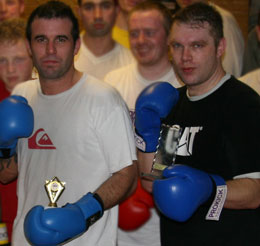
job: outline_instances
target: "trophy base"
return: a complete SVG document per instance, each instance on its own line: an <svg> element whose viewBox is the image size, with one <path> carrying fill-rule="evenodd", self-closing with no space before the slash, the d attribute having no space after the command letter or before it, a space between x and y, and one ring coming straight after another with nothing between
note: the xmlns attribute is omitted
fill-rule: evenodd
<svg viewBox="0 0 260 246"><path fill-rule="evenodd" d="M56 208L57 206L57 204L55 203L50 203L49 202L48 207Z"/></svg>

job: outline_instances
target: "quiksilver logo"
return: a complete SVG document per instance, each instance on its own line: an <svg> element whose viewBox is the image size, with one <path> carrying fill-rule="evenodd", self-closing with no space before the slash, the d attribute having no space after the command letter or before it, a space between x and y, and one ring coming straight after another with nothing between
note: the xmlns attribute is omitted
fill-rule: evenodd
<svg viewBox="0 0 260 246"><path fill-rule="evenodd" d="M33 134L33 136L28 139L28 148L31 149L56 149L47 133L46 133L44 129L40 128Z"/></svg>

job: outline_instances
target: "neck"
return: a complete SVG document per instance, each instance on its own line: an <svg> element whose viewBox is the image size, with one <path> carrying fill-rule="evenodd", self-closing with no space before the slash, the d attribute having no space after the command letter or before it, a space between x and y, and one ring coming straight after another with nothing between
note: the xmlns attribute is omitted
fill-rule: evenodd
<svg viewBox="0 0 260 246"><path fill-rule="evenodd" d="M85 31L83 38L83 41L84 43L91 52L96 56L101 56L107 53L113 49L115 45L115 41L112 38L110 33L107 35L100 37L93 37L89 36Z"/></svg>
<svg viewBox="0 0 260 246"><path fill-rule="evenodd" d="M197 85L187 86L189 96L199 96L204 94L208 92L212 89L218 84L225 74L226 74L221 65L219 65L212 76L206 81Z"/></svg>
<svg viewBox="0 0 260 246"><path fill-rule="evenodd" d="M127 19L128 13L121 10L120 10L117 16L116 22L115 25L121 29L126 30L128 30Z"/></svg>
<svg viewBox="0 0 260 246"><path fill-rule="evenodd" d="M42 78L41 75L39 79L40 81L41 89L43 94L48 95L55 95L63 92L68 90L79 81L82 75L82 73L74 69L74 67L70 67L72 68L64 75L60 78L56 79L50 79Z"/></svg>
<svg viewBox="0 0 260 246"><path fill-rule="evenodd" d="M138 64L138 70L142 77L148 80L156 80L160 78L166 74L171 68L172 70L172 66L167 57L166 59L164 59L159 63L157 63L153 65L147 65L147 66L140 64Z"/></svg>

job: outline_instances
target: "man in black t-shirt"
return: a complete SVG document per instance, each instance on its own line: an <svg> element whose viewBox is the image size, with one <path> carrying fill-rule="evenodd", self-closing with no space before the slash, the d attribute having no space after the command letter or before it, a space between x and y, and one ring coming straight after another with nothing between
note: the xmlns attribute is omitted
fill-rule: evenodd
<svg viewBox="0 0 260 246"><path fill-rule="evenodd" d="M139 150L139 166L152 166L153 160L156 149L158 133L161 121L169 125L178 124L182 129L175 163L180 164L164 169L163 178L153 181L143 180L143 187L153 193L155 201L161 213L161 241L163 246L174 245L253 245L260 245L260 162L259 151L260 99L256 92L224 71L221 62L221 57L225 50L225 40L223 36L223 26L221 16L213 7L202 3L196 3L185 8L178 12L174 18L169 40L174 69L186 86L179 90L179 99L175 107L169 98L177 94L171 92L168 85L157 83L144 90L139 96L136 106L136 128Z"/></svg>

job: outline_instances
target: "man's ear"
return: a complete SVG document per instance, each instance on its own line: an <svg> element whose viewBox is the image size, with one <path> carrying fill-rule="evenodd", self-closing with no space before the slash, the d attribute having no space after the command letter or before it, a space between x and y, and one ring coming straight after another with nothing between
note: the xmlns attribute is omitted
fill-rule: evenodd
<svg viewBox="0 0 260 246"><path fill-rule="evenodd" d="M26 48L27 48L30 55L31 57L32 55L31 46L28 40L26 38L25 44L26 42Z"/></svg>
<svg viewBox="0 0 260 246"><path fill-rule="evenodd" d="M226 46L226 42L225 38L222 38L219 42L217 49L217 57L221 57L225 52Z"/></svg>
<svg viewBox="0 0 260 246"><path fill-rule="evenodd" d="M81 40L82 39L78 38L75 43L74 54L74 56L77 54L80 48L81 42Z"/></svg>

